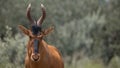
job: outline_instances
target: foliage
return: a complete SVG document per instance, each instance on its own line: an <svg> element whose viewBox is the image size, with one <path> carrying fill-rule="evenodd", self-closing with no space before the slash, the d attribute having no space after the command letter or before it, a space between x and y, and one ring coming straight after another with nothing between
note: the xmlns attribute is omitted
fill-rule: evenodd
<svg viewBox="0 0 120 68"><path fill-rule="evenodd" d="M6 25L7 32L6 30L7 38L6 36L5 41L2 41L1 39L0 44L1 44L0 49L1 47L0 54L1 59L0 62L0 68L22 68L24 64L22 63L24 63L25 51L26 50L25 46L26 48L25 43L27 42L27 38L26 37L22 37L20 34L16 34L14 38L12 37L11 36L11 28L7 26Z"/></svg>
<svg viewBox="0 0 120 68"><path fill-rule="evenodd" d="M27 42L27 38L20 34L19 29L18 31L17 25L21 24L29 28L28 26L29 22L26 17L26 9L28 4L32 2L32 7L31 14L36 21L39 18L41 14L40 3L44 4L46 8L47 16L42 26L43 30L44 29L48 27L52 24L55 27L54 32L49 35L45 38L44 38L48 43L56 46L61 52L65 60L66 68L70 66L74 68L78 68L81 63L81 56L88 57L88 60L82 60L86 62L83 65L88 62L89 63L81 68L89 68L87 67L96 68L103 68L104 64L109 66L110 63L110 68L119 68L119 65L113 63L119 63L119 61L113 61L117 59L113 57L117 56L119 60L120 52L119 54L120 48L120 41L119 43L120 37L119 39L120 33L120 25L119 21L120 17L120 0L69 0L52 0L54 1L46 0L35 0L37 1L31 0L12 0L14 1L6 0L0 0L0 30L0 45L1 43L0 49L1 47L0 53L0 57L3 57L0 61L0 67L5 68L22 68L24 63L24 59L25 51L26 50L25 45ZM74 58L75 58L80 61L77 62L78 66L74 67ZM99 59L101 64L92 62L97 59Z"/></svg>

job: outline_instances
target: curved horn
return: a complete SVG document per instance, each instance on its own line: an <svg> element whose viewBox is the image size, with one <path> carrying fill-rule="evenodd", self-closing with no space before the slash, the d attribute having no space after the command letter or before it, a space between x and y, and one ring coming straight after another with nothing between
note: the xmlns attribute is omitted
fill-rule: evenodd
<svg viewBox="0 0 120 68"><path fill-rule="evenodd" d="M39 27L41 25L46 16L46 12L43 4L41 4L42 14L42 16L38 19L37 24Z"/></svg>
<svg viewBox="0 0 120 68"><path fill-rule="evenodd" d="M31 8L31 3L30 3L27 8L27 15L26 13L28 20L32 23L30 24L34 23L34 21L31 16L30 12Z"/></svg>

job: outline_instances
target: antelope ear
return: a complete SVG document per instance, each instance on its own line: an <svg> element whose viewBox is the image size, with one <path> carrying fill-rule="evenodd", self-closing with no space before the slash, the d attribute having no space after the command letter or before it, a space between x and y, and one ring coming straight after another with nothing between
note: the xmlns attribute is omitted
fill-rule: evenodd
<svg viewBox="0 0 120 68"><path fill-rule="evenodd" d="M45 30L43 30L43 35L45 35L45 36L51 32L53 31L54 27L50 27Z"/></svg>
<svg viewBox="0 0 120 68"><path fill-rule="evenodd" d="M29 35L29 30L23 26L22 25L18 25L19 28L25 35Z"/></svg>

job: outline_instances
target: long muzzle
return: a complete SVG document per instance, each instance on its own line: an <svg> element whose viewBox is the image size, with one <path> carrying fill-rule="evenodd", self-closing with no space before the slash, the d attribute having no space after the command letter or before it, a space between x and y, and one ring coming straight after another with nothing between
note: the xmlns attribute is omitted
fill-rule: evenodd
<svg viewBox="0 0 120 68"><path fill-rule="evenodd" d="M34 52L35 54L39 53L39 41L40 40L36 39L34 41Z"/></svg>

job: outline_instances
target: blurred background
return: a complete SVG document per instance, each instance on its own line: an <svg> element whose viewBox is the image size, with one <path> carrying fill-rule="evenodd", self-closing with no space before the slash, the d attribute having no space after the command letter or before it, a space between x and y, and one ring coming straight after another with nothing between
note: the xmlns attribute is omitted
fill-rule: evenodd
<svg viewBox="0 0 120 68"><path fill-rule="evenodd" d="M29 3L33 4L32 5L32 8L31 13L34 19L37 20L41 15L41 11L40 4L43 3L46 8L47 17L46 18L43 24L42 28L44 29L50 27L51 25L55 27L53 32L46 37L44 39L48 42L46 43L51 44L58 48L62 54L64 60L65 66L65 68L120 68L120 0L0 0L0 58L0 68L24 68L24 61L26 50L26 46L28 39L28 37L22 34L22 32L18 29L18 25L23 25L28 28L29 28L29 22L26 16L26 9Z"/></svg>

